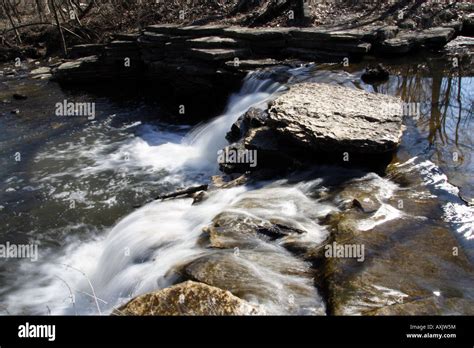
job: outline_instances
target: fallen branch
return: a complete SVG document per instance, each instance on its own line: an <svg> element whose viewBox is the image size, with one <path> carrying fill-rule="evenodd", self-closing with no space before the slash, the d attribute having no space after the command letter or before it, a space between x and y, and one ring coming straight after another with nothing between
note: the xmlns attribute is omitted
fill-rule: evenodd
<svg viewBox="0 0 474 348"><path fill-rule="evenodd" d="M200 191L205 191L209 188L207 184L203 185L197 186L187 188L185 189L174 191L175 192L165 194L158 196L152 200L148 201L143 204L139 205L134 205L133 208L139 208L144 205L150 203L155 200L163 200L171 198L175 198L181 196L189 195Z"/></svg>
<svg viewBox="0 0 474 348"><path fill-rule="evenodd" d="M178 197L179 196L187 195L198 192L199 191L204 191L208 189L208 185L206 184L207 185L202 185L188 188L181 190L176 191L172 193L161 195L155 198L155 200L161 200Z"/></svg>

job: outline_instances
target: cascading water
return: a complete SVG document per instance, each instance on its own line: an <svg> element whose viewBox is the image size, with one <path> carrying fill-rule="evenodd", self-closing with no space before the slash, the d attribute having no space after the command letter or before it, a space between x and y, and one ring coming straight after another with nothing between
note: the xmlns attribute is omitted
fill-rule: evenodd
<svg viewBox="0 0 474 348"><path fill-rule="evenodd" d="M104 237L86 243L74 242L68 245L63 256L51 255L50 260L36 267L37 279L29 281L21 290L7 295L11 313L23 311L22 298L29 297L29 311L44 312L44 304L48 304L53 314L88 314L107 313L125 300L143 293L172 285L177 279L177 269L188 262L212 251L198 246L198 240L203 228L219 213L245 197L248 187L242 187L216 191L202 204L192 205L192 199L181 199L161 202L155 201L137 210L123 219ZM254 73L246 78L240 91L232 96L223 115L195 128L179 142L148 141L138 139L125 143L101 163L82 170L87 173L98 171L117 162L125 152L135 159L135 168L141 160L153 159L152 165L167 170L170 177L179 173L194 173L196 178L209 177L217 172L217 151L226 145L225 135L235 121L252 106L262 105L285 88L282 84ZM294 283L305 289L304 302L308 313L322 311L321 302L311 281L301 279L296 276L286 276L286 283ZM298 197L285 202L285 206L291 205L287 218L297 225L304 219L303 213L319 207L309 200L294 207L292 202L302 199ZM272 288L282 281L269 267L253 263L252 267L258 270L266 282L275 283ZM284 307L267 304L271 313L287 313ZM310 226L317 240L324 239L325 232ZM277 205L263 214L281 215L281 206ZM295 188L280 190L278 194L295 195ZM279 253L288 254L281 246L266 246ZM290 75L301 73L301 68L289 70ZM282 289L278 296L283 298L288 295ZM74 293L74 304L70 304L71 293ZM308 266L300 262L303 268Z"/></svg>

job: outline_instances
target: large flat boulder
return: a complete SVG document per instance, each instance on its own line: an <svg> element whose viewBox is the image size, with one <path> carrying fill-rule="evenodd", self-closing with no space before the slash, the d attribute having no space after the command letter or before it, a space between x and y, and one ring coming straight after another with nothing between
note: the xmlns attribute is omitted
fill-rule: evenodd
<svg viewBox="0 0 474 348"><path fill-rule="evenodd" d="M160 315L164 316L187 315L243 315L262 314L258 308L224 290L201 283L191 281L187 281L168 288L139 296L133 299L113 312L113 315L124 315L143 316Z"/></svg>
<svg viewBox="0 0 474 348"><path fill-rule="evenodd" d="M353 153L369 153L374 154L392 151L398 146L402 133L402 111L401 104L398 98L335 85L312 83L303 83L292 86L288 92L283 94L271 102L269 110L269 124L279 136L301 148L305 148L319 152L347 151Z"/></svg>
<svg viewBox="0 0 474 348"><path fill-rule="evenodd" d="M420 31L408 31L400 32L396 37L390 38L382 42L379 49L382 53L393 54L404 54L409 52L414 49L422 47L427 47L433 49L437 49L441 48L449 42L454 37L456 30L448 27L435 27Z"/></svg>

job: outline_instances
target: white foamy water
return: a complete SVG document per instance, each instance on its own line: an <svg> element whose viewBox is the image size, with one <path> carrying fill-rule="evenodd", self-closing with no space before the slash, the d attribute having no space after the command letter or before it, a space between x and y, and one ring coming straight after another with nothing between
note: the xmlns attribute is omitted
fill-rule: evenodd
<svg viewBox="0 0 474 348"><path fill-rule="evenodd" d="M43 255L41 264L23 263L19 277L11 286L18 289L8 294L5 299L10 313L65 314L89 314L108 313L116 306L134 296L168 286L176 281L176 269L210 250L197 246L203 227L209 224L214 216L226 209L233 209L233 204L243 199L263 199L269 195L275 197L275 202L264 209L254 209L250 212L264 218L277 217L285 219L292 225L308 233L305 237L309 242L320 243L326 236L326 232L305 216L310 212L329 210L322 206L310 207L311 201L300 191L294 188L259 192L246 197L247 186L213 192L205 202L193 206L191 198L150 203L122 219L105 235L95 231L90 233L98 236L87 242L70 239L60 253ZM226 145L225 135L235 121L252 106L259 106L284 88L280 85L270 80L251 75L245 81L240 92L231 96L225 113L210 122L197 127L185 137L168 130L153 129L143 125L133 124L129 127L140 127L140 137L125 137L117 144L108 143L104 137L91 145L85 137L77 144L69 144L55 152L40 155L37 161L47 161L49 156L64 158L64 166L54 175L38 177L39 181L54 182L64 175L71 175L82 180L117 168L130 173L147 168L152 172L166 171L166 175L160 180L183 180L183 174L200 173L208 177L217 172L217 151ZM271 267L254 264L255 268L267 282L277 284L283 281L303 289L301 297L294 299L295 303L301 302L304 313L323 313L324 307L310 278L277 274ZM284 289L279 292L278 298L266 303L269 313L285 313L285 308L279 301L288 302L287 294ZM58 193L52 192L58 199L74 197L81 202L88 201L85 192ZM72 168L67 165L78 155L90 164L79 168ZM101 203L108 205L114 204L116 197L111 195ZM278 246L268 246L276 252L290 255L284 249Z"/></svg>
<svg viewBox="0 0 474 348"><path fill-rule="evenodd" d="M424 184L424 185L442 193L444 192L457 197L459 193L459 189L450 183L448 178L436 164L428 160L423 160L416 157L414 157L403 163L397 164L397 167L407 172L418 172ZM467 204L460 202L460 199L448 201L439 198L442 202L443 218L446 222L452 225L457 232L463 236L466 240L470 240L474 239L474 206L468 206Z"/></svg>

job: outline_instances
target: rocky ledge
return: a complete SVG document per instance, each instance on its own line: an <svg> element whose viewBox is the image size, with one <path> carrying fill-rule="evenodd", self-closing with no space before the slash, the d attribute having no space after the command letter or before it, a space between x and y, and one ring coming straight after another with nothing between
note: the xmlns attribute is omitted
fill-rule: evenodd
<svg viewBox="0 0 474 348"><path fill-rule="evenodd" d="M232 91L236 89L249 70L278 64L289 65L296 61L333 62L339 63L358 60L367 55L389 54L394 55L404 55L420 49L440 50L462 30L462 23L446 27L436 27L421 31L400 31L398 27L370 25L355 29L282 27L272 28L253 28L211 25L197 26L183 26L168 24L152 25L137 33L116 35L112 41L104 45L82 45L70 48L70 57L75 59L87 56L94 57L73 63L66 63L52 73L57 80L73 83L106 80L133 80L153 82L152 90L161 89L160 94L166 93L170 98L174 97L172 108L176 110L182 103L183 98L189 101L198 100L197 105L187 105L188 111L196 109L196 113L202 113L202 105L215 105Z"/></svg>
<svg viewBox="0 0 474 348"><path fill-rule="evenodd" d="M401 140L403 115L401 102L398 98L335 85L312 83L302 83L291 86L289 90L271 102L267 110L251 109L234 124L227 137L232 143L224 151L256 150L259 158L258 169L265 167L283 167L303 161L312 161L329 156L331 160L352 161L358 157L387 155L396 149ZM248 165L223 163L220 168L226 172L231 172L253 170Z"/></svg>

